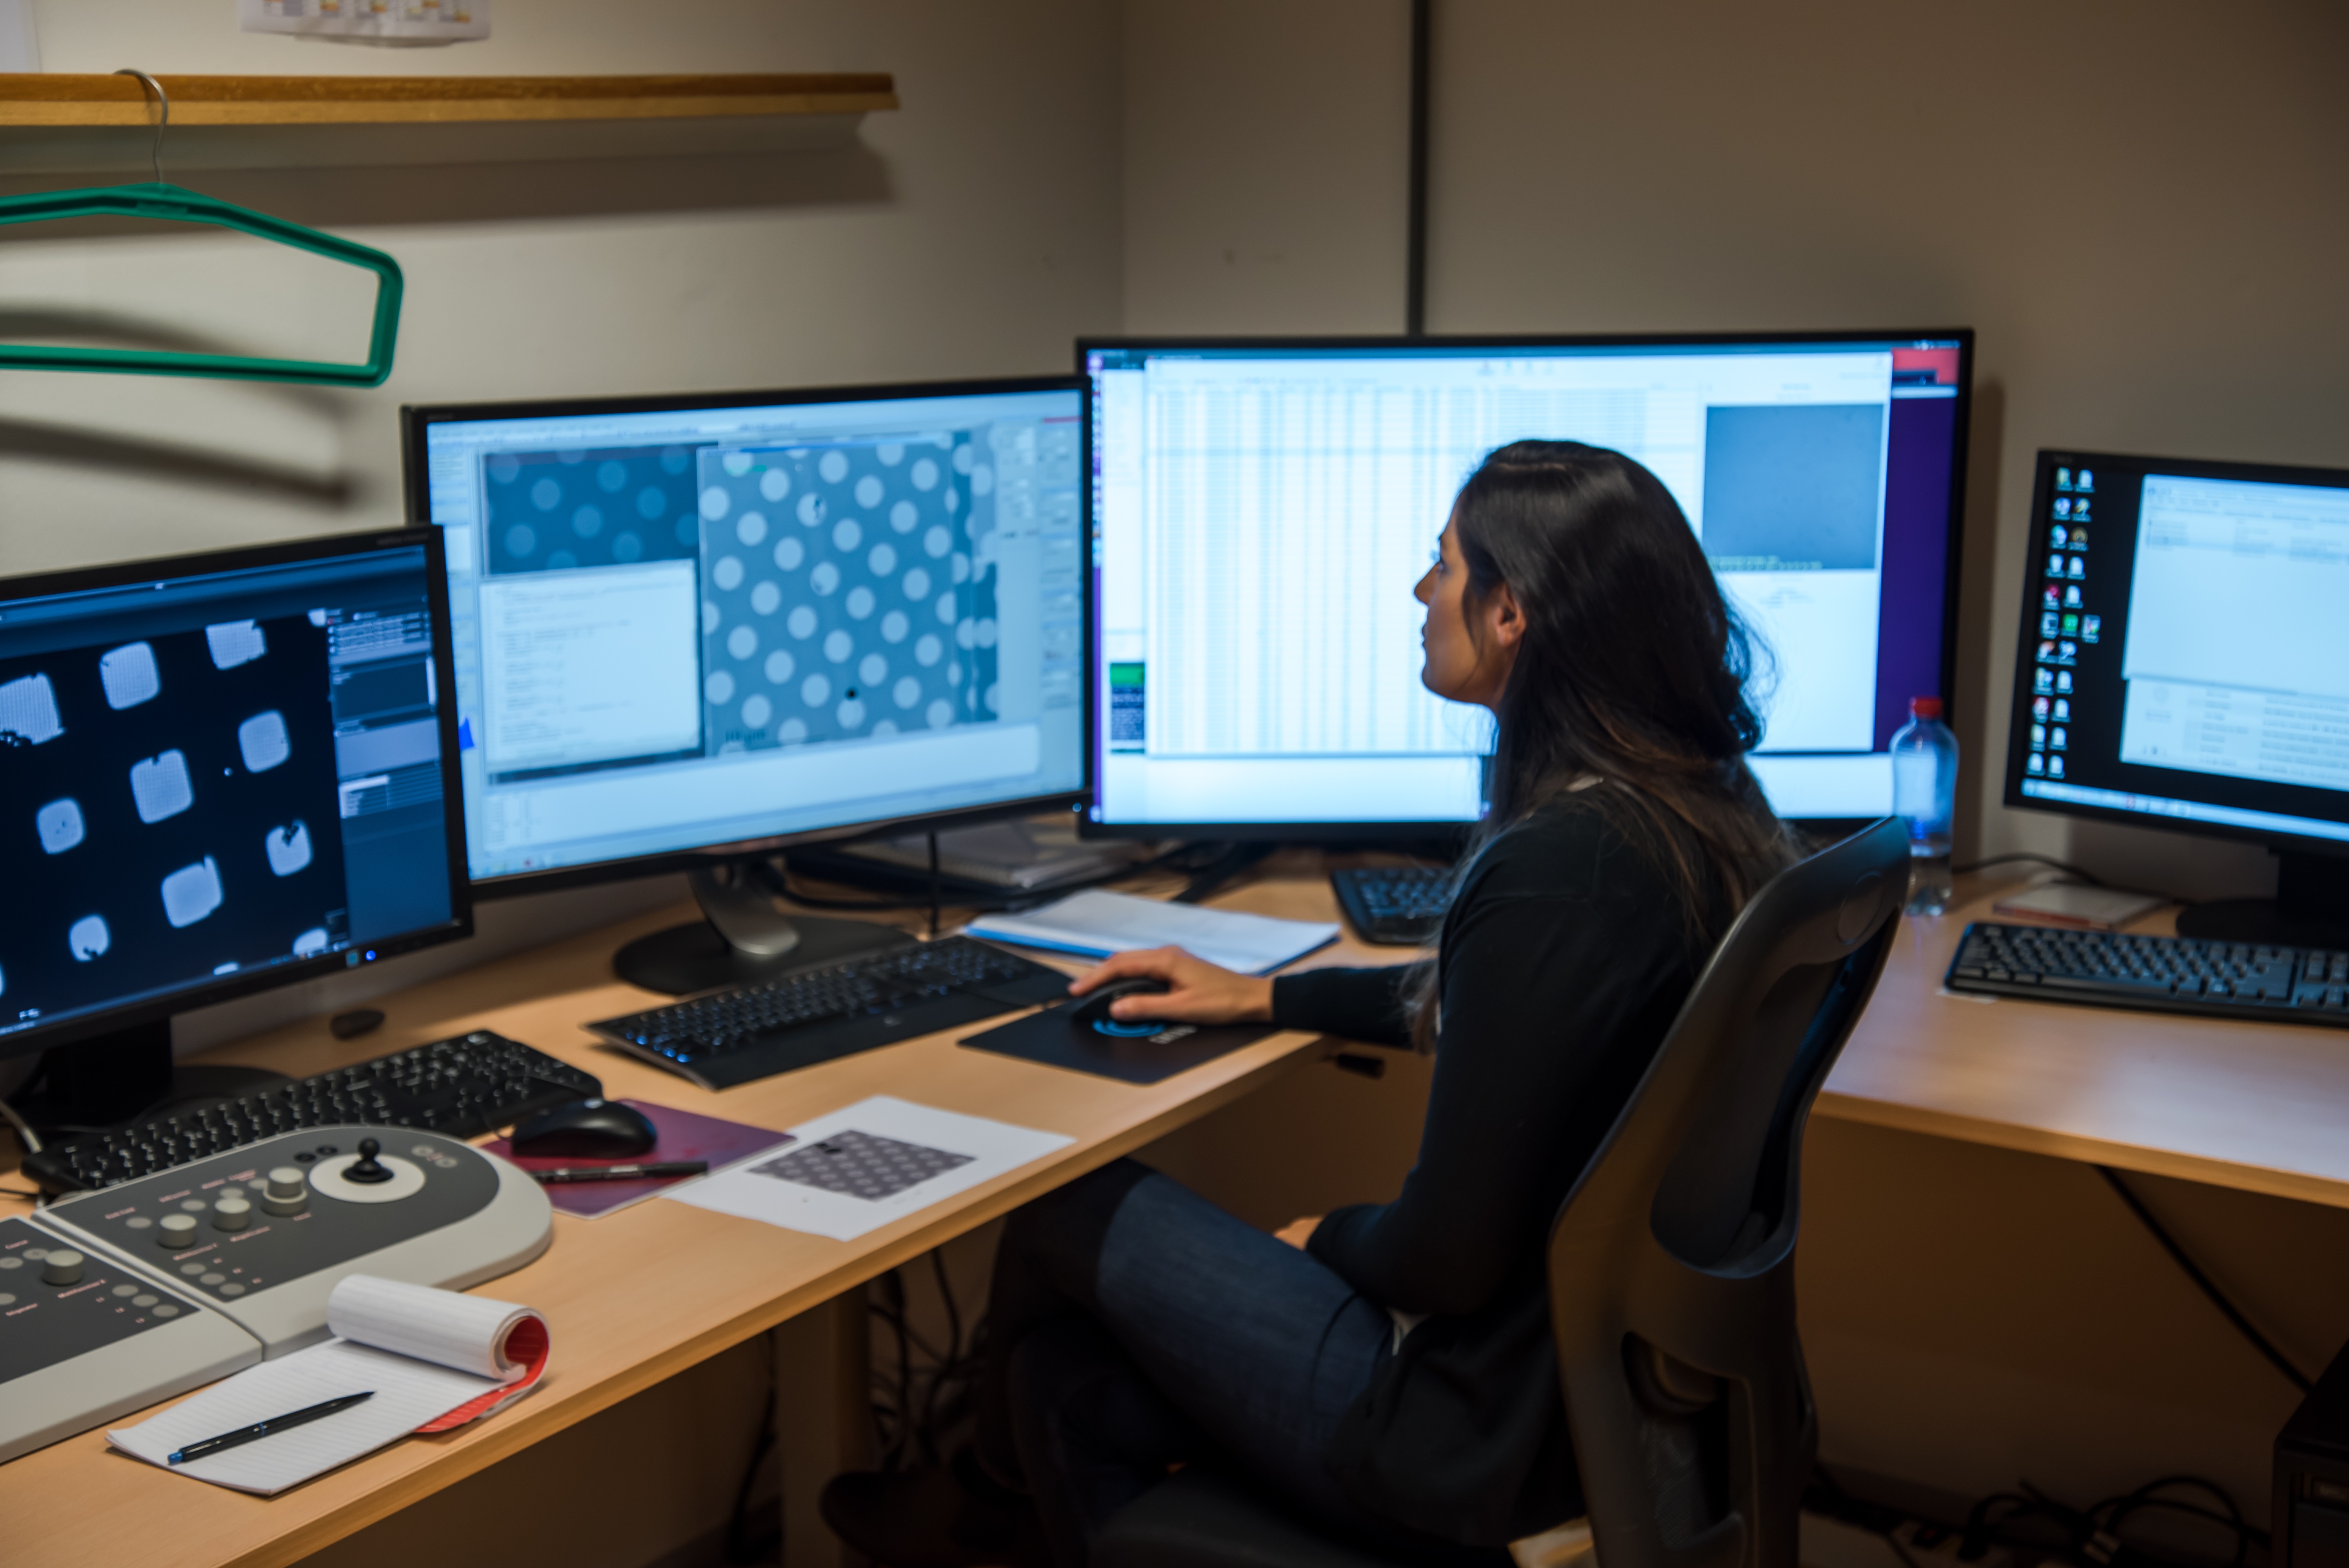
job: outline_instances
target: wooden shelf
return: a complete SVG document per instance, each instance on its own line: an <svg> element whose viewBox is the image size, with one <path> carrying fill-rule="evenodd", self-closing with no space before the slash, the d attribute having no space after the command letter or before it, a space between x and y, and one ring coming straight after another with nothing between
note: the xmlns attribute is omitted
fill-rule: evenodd
<svg viewBox="0 0 2349 1568"><path fill-rule="evenodd" d="M574 77L266 77L159 75L156 79L170 98L172 130L200 127L512 122L862 114L898 108L892 76L871 74ZM0 74L0 127L104 127L152 125L154 100L137 78L115 75Z"/></svg>
<svg viewBox="0 0 2349 1568"><path fill-rule="evenodd" d="M864 114L898 108L893 77L884 73L819 75L758 74L586 77L303 77L157 76L171 104L163 152L167 167L187 170L437 164L788 152L836 148L851 143ZM0 74L0 172L106 171L128 178L145 164L155 104L138 78L113 75Z"/></svg>

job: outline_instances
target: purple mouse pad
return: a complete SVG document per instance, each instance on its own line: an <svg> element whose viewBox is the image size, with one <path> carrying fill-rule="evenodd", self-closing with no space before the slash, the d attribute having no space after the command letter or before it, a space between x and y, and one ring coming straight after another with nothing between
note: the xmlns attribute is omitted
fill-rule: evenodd
<svg viewBox="0 0 2349 1568"><path fill-rule="evenodd" d="M1071 1020L1075 1004L1050 1008L959 1041L958 1045L1136 1084L1152 1084L1252 1043L1276 1031L1271 1026L1195 1026L1175 1023L1154 1024L1148 1034L1107 1034Z"/></svg>
<svg viewBox="0 0 2349 1568"><path fill-rule="evenodd" d="M669 1161L703 1160L713 1171L745 1157L794 1141L791 1134L692 1113L638 1099L620 1100L648 1116L658 1131L653 1149L623 1161L573 1157L522 1157L512 1154L509 1140L501 1138L480 1146L485 1150L506 1159L525 1171L558 1168L587 1168ZM622 1209L696 1177L674 1177L640 1180L554 1184L543 1187L554 1209L584 1218L595 1218Z"/></svg>

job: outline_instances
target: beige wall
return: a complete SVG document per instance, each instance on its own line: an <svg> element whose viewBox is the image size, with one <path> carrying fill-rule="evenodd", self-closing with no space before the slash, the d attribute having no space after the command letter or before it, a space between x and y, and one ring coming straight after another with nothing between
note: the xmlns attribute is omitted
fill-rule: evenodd
<svg viewBox="0 0 2349 1568"><path fill-rule="evenodd" d="M1713 0L1644 5L1441 0L1436 11L1429 329L1437 332L1775 329L1971 325L1981 332L1956 712L1968 762L1960 852L2037 848L2194 896L2263 886L2272 872L2261 851L2008 811L1995 804L2004 733L1985 722L2009 687L2032 452L2055 446L2349 466L2349 295L2338 280L2349 237L2349 106L2333 69L2349 52L2349 14L2321 0L2215 8L2178 0L1889 7L1845 0L1759 6ZM1145 330L1396 330L1402 313L1402 7L1288 0L1230 8L1139 0L1128 6L1126 319ZM1325 215L1332 192L1353 198L1344 217ZM1184 156L1149 154L1179 137Z"/></svg>

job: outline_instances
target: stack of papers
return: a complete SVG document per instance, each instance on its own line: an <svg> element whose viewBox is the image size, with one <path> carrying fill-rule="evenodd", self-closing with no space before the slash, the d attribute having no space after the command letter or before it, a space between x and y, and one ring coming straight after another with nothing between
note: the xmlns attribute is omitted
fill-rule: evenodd
<svg viewBox="0 0 2349 1568"><path fill-rule="evenodd" d="M1091 889L1023 913L987 915L966 928L974 936L1028 946L1099 956L1137 949L1175 945L1218 965L1245 974L1263 975L1336 940L1340 929L1336 923L1301 922L1175 903Z"/></svg>

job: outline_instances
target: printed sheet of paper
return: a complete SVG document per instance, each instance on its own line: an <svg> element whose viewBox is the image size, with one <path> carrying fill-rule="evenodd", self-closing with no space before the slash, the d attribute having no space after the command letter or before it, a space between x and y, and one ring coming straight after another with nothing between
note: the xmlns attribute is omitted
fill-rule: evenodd
<svg viewBox="0 0 2349 1568"><path fill-rule="evenodd" d="M794 1141L785 1151L764 1151L663 1197L667 1200L843 1241L854 1239L1069 1145L1071 1138L928 1108L885 1096L870 1099L793 1128Z"/></svg>
<svg viewBox="0 0 2349 1568"><path fill-rule="evenodd" d="M366 43L438 44L484 38L490 35L490 0L238 0L240 26L243 31L289 34Z"/></svg>

